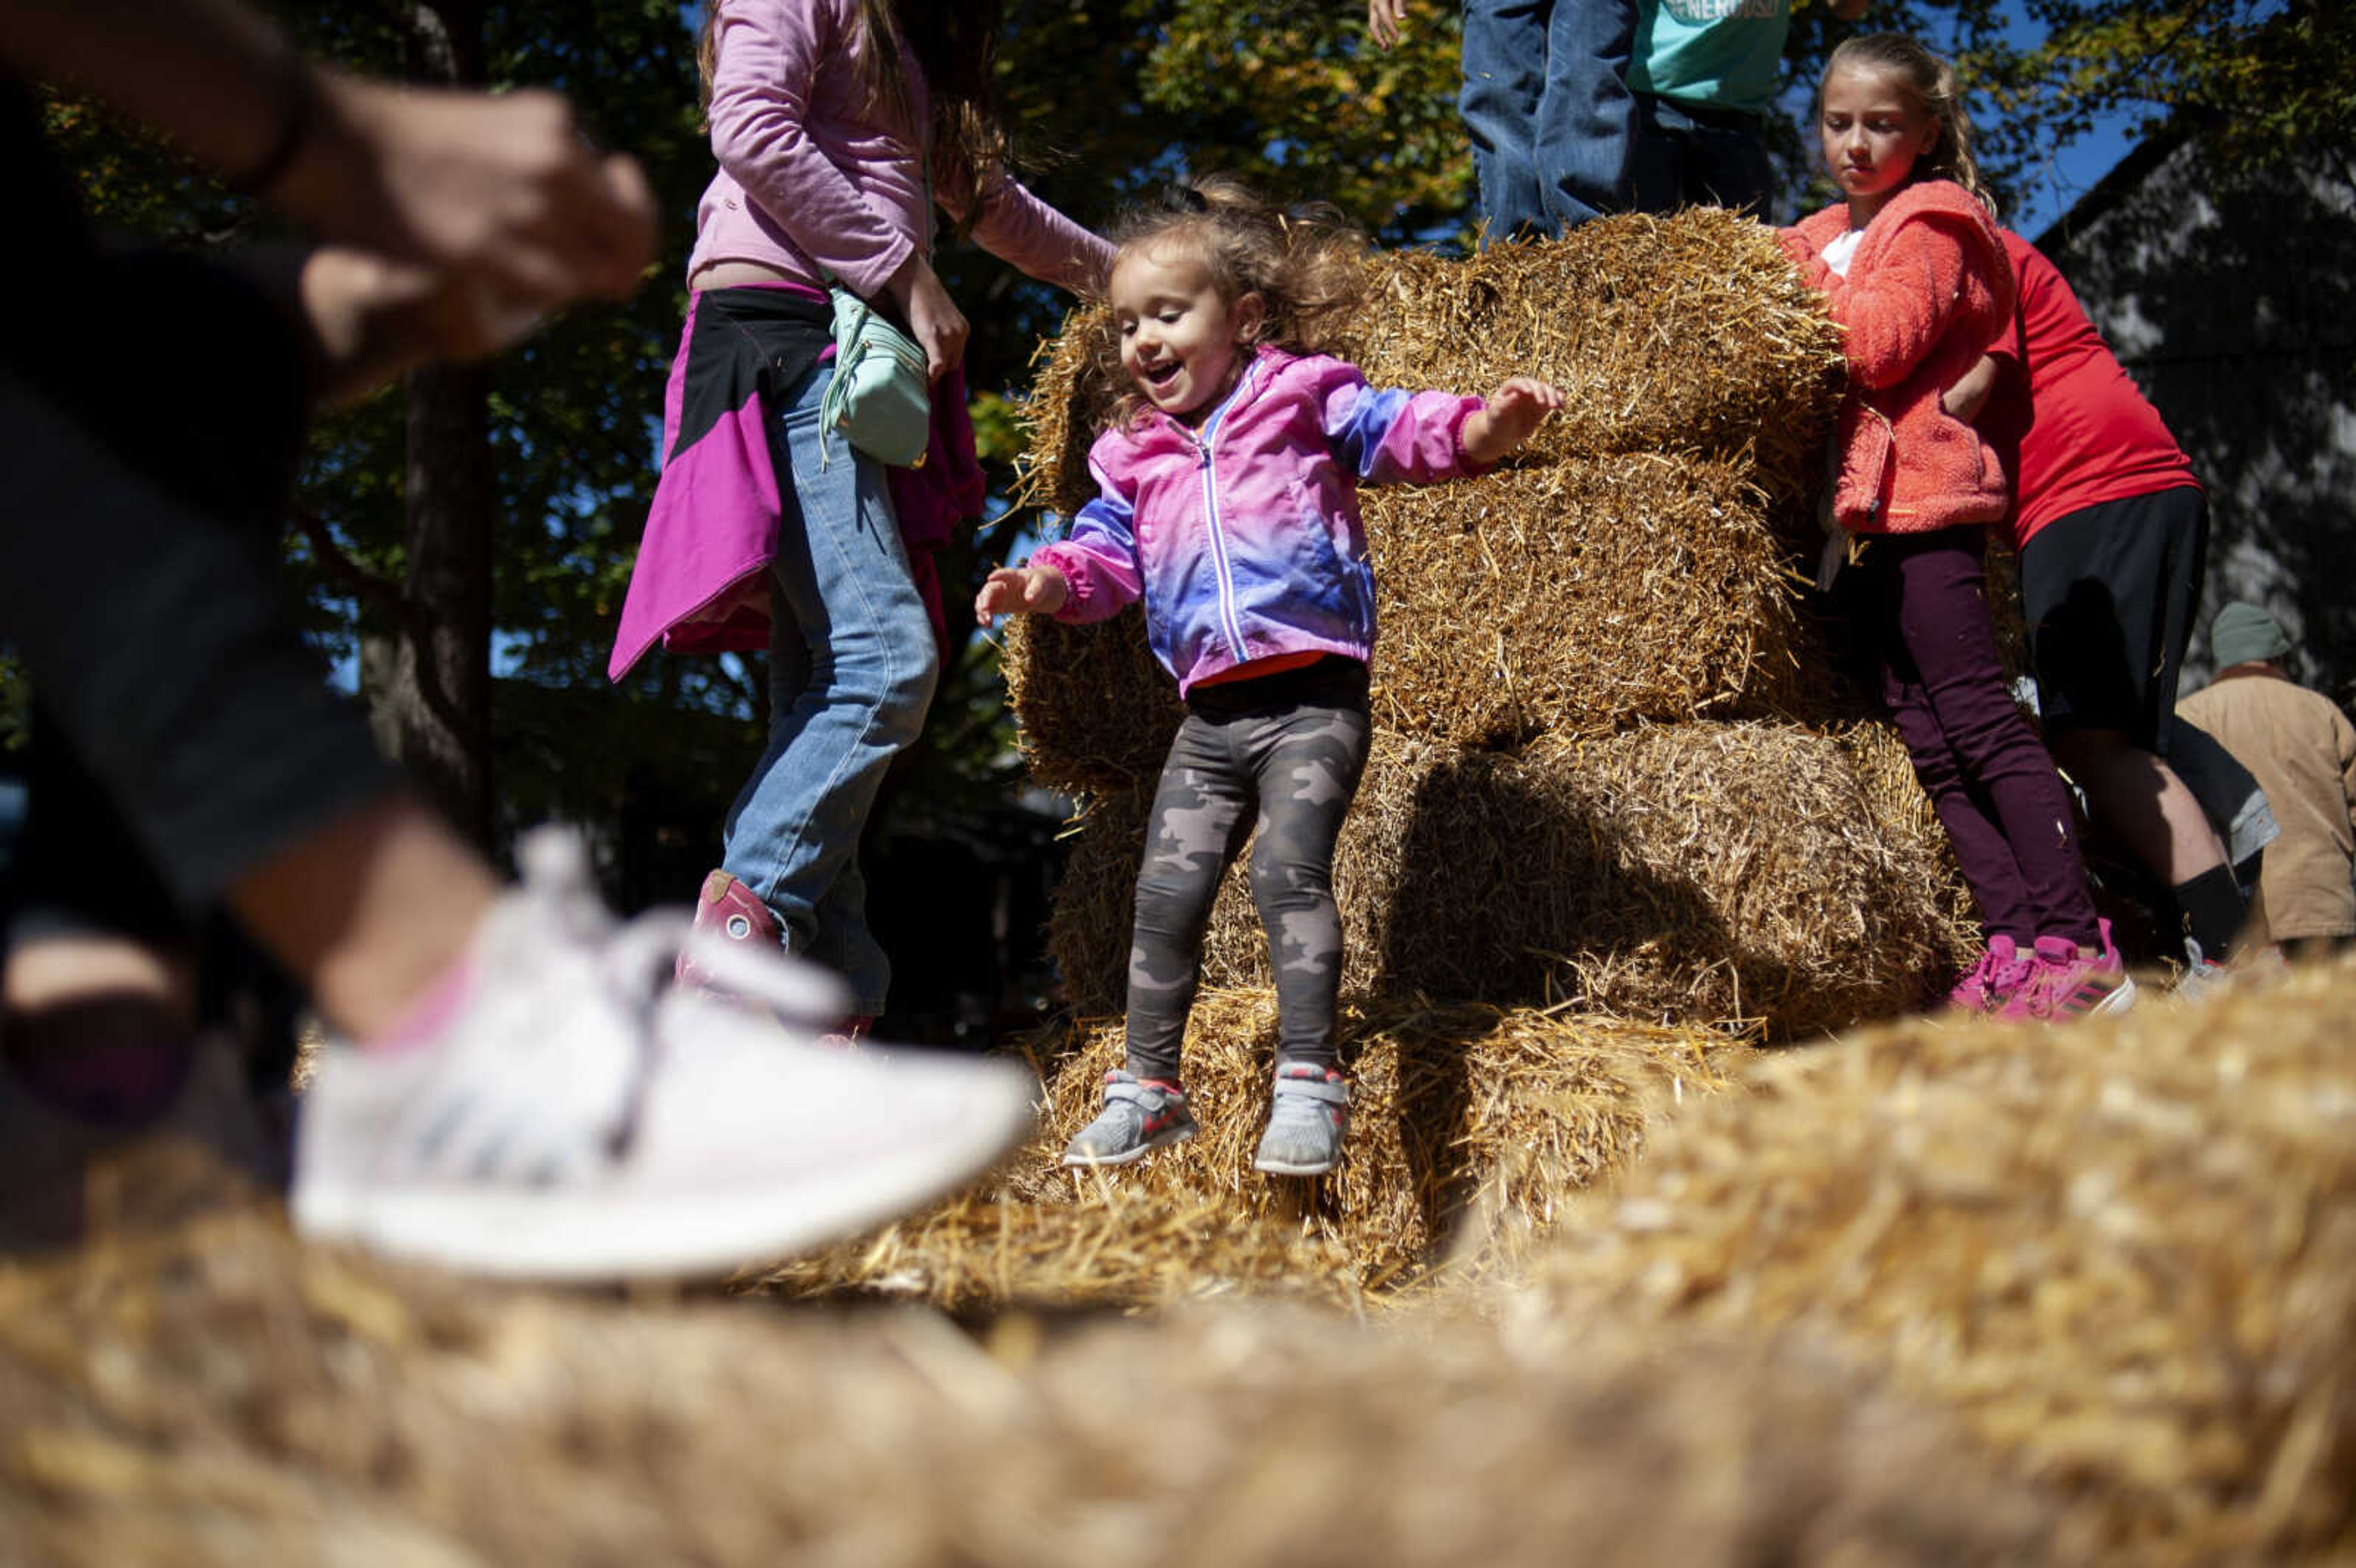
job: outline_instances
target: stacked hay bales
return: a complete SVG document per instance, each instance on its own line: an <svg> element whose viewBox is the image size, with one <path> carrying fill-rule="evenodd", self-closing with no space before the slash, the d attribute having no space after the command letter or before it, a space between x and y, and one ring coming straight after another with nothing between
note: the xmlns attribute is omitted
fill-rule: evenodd
<svg viewBox="0 0 2356 1568"><path fill-rule="evenodd" d="M1713 1325L1767 1336L1804 1327L1881 1373L1891 1391L1949 1409L2019 1477L2075 1494L2123 1560L2147 1563L2341 1561L2356 1537L2356 1063L2346 1020L2356 1013L2356 963L2240 984L2197 1008L2154 1007L2054 1032L1986 1021L1914 1024L1752 1065L1749 1093L1707 1103L1657 1142L1609 1200L1591 1200L1540 1264L1515 1328L1542 1343L1595 1319L1676 1333Z"/></svg>
<svg viewBox="0 0 2356 1568"><path fill-rule="evenodd" d="M1913 1568L2080 1562L2055 1502L1959 1453L1952 1422L1878 1393L1857 1370L1796 1340L1762 1353L1705 1339L1642 1346L1601 1329L1568 1354L1524 1355L1479 1321L1432 1320L1421 1333L1269 1307L1207 1307L1149 1321L1006 1317L973 1336L924 1308L831 1314L490 1290L298 1245L281 1225L253 1217L209 1224L163 1245L102 1248L63 1265L0 1274L0 1560L27 1568L573 1565L1083 1568L1098 1563L1551 1568L1567 1555L1608 1568L1863 1563Z"/></svg>
<svg viewBox="0 0 2356 1568"><path fill-rule="evenodd" d="M1548 377L1566 391L1566 407L1514 462L1477 482L1367 491L1361 499L1376 556L1381 631L1374 675L1375 751L1337 859L1353 991L1550 1005L1667 1024L1757 1026L1789 1039L1899 1013L1929 999L1976 943L1920 795L1837 684L1794 589L1800 513L1839 385L1837 336L1763 229L1719 211L1590 223L1555 243L1499 246L1459 262L1412 253L1381 259L1353 352L1376 383L1482 390L1517 370ZM1016 625L1005 664L1025 753L1038 776L1085 798L1050 939L1076 1011L1109 1014L1121 1005L1129 908L1151 784L1180 714L1131 611L1104 626ZM1052 348L1039 384L1031 485L1036 496L1067 514L1089 496L1084 454L1111 387L1097 316L1083 311ZM1206 976L1222 985L1266 984L1266 952L1240 868L1223 893L1207 943Z"/></svg>
<svg viewBox="0 0 2356 1568"><path fill-rule="evenodd" d="M1102 1073L1122 1061L1122 1029L1111 1020L1076 1021L1039 1042L1047 1095L1040 1139L1013 1161L1003 1182L844 1246L791 1263L762 1282L787 1296L842 1292L918 1297L954 1310L1017 1305L1137 1307L1246 1290L1348 1307L1420 1277L1445 1253L1458 1277L1515 1261L1552 1221L1563 1196L1630 1162L1662 1114L1690 1095L1724 1089L1750 1051L1721 1033L1470 1004L1435 1006L1405 999L1344 1010L1340 1045L1352 1076L1355 1128L1344 1164L1323 1184L1270 1183L1249 1164L1265 1118L1267 1066L1277 1027L1272 992L1209 990L1198 997L1185 1045L1189 1096L1202 1131L1144 1166L1112 1173L1063 1171L1055 1156L1100 1107ZM1461 1234L1454 1221L1469 1213L1482 1223Z"/></svg>
<svg viewBox="0 0 2356 1568"><path fill-rule="evenodd" d="M1096 1111L1102 1072L1118 1063L1130 911L1151 789L1182 711L1132 610L1096 626L1014 620L1004 663L1024 754L1036 779L1081 797L1050 935L1076 1024L1038 1047L1051 1090L1047 1131L1006 1186L788 1269L767 1283L789 1294L901 1290L961 1307L1020 1298L1132 1303L1208 1290L1280 1288L1342 1301L1414 1280L1444 1260L1464 1215L1485 1219L1464 1247L1492 1256L1548 1224L1560 1198L1628 1162L1667 1097L1714 1085L1717 1050L1759 1031L1797 1038L1924 1002L1969 948L1918 800L1901 793L1831 679L1790 575L1797 515L1839 387L1837 336L1762 228L1719 211L1591 223L1557 243L1500 246L1460 262L1407 254L1378 261L1352 353L1376 384L1483 389L1519 371L1553 379L1567 406L1510 464L1474 482L1365 494L1384 625L1374 676L1374 753L1338 853L1355 1115L1344 1166L1310 1195L1251 1173L1273 1040L1265 946L1239 864L1215 909L1185 1071L1205 1135L1141 1169L1076 1179L1054 1167L1063 1141ZM1082 311L1047 352L1033 402L1033 495L1068 515L1090 496L1085 454L1115 385L1100 314Z"/></svg>

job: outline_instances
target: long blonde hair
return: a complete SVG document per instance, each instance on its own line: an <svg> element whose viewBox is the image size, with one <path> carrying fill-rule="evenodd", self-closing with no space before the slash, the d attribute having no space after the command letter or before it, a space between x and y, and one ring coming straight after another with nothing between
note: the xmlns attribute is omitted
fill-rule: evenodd
<svg viewBox="0 0 2356 1568"><path fill-rule="evenodd" d="M1222 302L1230 306L1248 293L1258 293L1266 307L1254 340L1301 354L1344 351L1348 324L1365 297L1366 237L1337 209L1323 204L1280 209L1233 176L1212 175L1167 187L1156 202L1130 209L1115 223L1108 236L1119 257L1175 245L1188 247L1202 261ZM1144 403L1143 395L1120 370L1118 330L1109 322L1098 351L1099 370L1119 389L1110 417L1124 425Z"/></svg>
<svg viewBox="0 0 2356 1568"><path fill-rule="evenodd" d="M1972 153L1973 128L1969 112L1951 63L1910 36L1887 32L1851 37L1835 48L1823 73L1826 80L1846 67L1887 75L1912 99L1919 111L1936 120L1942 129L1932 148L1917 159L1909 180L1946 178L1961 186L1996 217L1998 211L1996 197L1980 172Z"/></svg>

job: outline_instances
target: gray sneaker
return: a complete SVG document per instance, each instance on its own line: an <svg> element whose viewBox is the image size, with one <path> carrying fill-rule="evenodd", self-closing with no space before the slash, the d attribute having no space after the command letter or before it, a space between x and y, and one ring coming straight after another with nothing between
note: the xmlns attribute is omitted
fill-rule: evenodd
<svg viewBox="0 0 2356 1568"><path fill-rule="evenodd" d="M1097 1118L1072 1138L1062 1158L1066 1166L1116 1165L1136 1161L1157 1148L1192 1137L1197 1129L1182 1089L1157 1082L1141 1080L1124 1071L1114 1070L1105 1075L1105 1106Z"/></svg>
<svg viewBox="0 0 2356 1568"><path fill-rule="evenodd" d="M2187 936L2185 941L2186 966L2177 981L2172 993L2174 999L2182 1005L2198 1005L2207 1001L2233 983L2233 975L2224 965L2208 958L2196 940Z"/></svg>
<svg viewBox="0 0 2356 1568"><path fill-rule="evenodd" d="M1349 1091L1341 1072L1308 1063L1290 1063L1279 1068L1274 1085L1270 1118L1257 1152L1253 1168L1263 1172L1290 1176L1316 1176L1330 1172L1337 1162L1347 1126Z"/></svg>

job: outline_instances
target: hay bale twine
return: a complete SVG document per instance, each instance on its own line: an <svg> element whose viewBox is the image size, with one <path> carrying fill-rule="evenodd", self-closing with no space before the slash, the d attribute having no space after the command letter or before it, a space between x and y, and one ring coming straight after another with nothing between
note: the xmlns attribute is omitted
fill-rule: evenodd
<svg viewBox="0 0 2356 1568"><path fill-rule="evenodd" d="M1590 1321L1816 1328L1885 1368L1896 1391L1950 1408L2018 1475L2069 1489L2098 1514L2108 1543L2130 1562L2303 1561L2356 1541L2356 1061L2346 1021L2356 1015L2356 962L2244 985L2196 1008L2148 1004L2124 1017L2045 1030L1994 1022L1920 1022L1758 1065L1749 1096L1719 1096L1663 1136L1608 1203L1593 1205L1544 1264L1528 1328Z"/></svg>
<svg viewBox="0 0 2356 1568"><path fill-rule="evenodd" d="M1586 745L1544 741L1518 753L1470 752L1382 733L1336 852L1335 886L1345 923L1345 988L1367 995L1421 994L1537 1005L1565 1002L1583 1011L1655 1022L1758 1024L1783 1038L1894 1016L1933 997L1977 941L1955 924L1957 895L1925 834L1886 826L1838 738L1783 723L1697 723L1643 728ZM1205 944L1205 975L1215 985L1267 984L1266 944L1240 862L1222 890ZM1133 884L1109 877L1072 891L1103 901L1086 915L1058 899L1057 922L1073 931L1124 920Z"/></svg>
<svg viewBox="0 0 2356 1568"><path fill-rule="evenodd" d="M1469 1004L1439 1007L1408 999L1344 1008L1337 1033L1352 1082L1353 1124L1341 1168L1317 1183L1270 1179L1250 1168L1268 1111L1277 1018L1271 991L1207 989L1197 997L1183 1050L1183 1076L1201 1132L1136 1167L1071 1172L1058 1164L1065 1143L1101 1109L1103 1073L1124 1061L1123 1030L1117 1020L1075 1023L1035 1042L1047 1083L1042 1136L1013 1161L1001 1186L777 1271L766 1283L787 1294L909 1293L957 1309L1023 1303L1130 1307L1237 1291L1290 1294L1348 1305L1417 1279L1453 1242L1466 1259L1502 1263L1552 1226L1564 1196L1628 1164L1643 1147L1649 1123L1688 1094L1719 1087L1748 1049L1719 1033ZM1478 1216L1473 1234L1459 1234L1465 1215Z"/></svg>

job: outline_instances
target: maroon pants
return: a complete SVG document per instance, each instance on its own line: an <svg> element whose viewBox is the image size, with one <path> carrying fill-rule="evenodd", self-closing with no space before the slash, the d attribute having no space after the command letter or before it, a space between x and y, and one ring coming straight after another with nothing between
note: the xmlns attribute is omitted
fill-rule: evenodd
<svg viewBox="0 0 2356 1568"><path fill-rule="evenodd" d="M1985 931L2025 944L2042 934L2094 945L2099 936L2067 790L2031 726L2016 706L2003 678L1986 595L1983 528L1968 525L1925 534L1875 537L1865 545L1860 562L1843 572L1842 592L1880 698L1908 747L1918 776L1951 838L1960 868L1976 900Z"/></svg>

